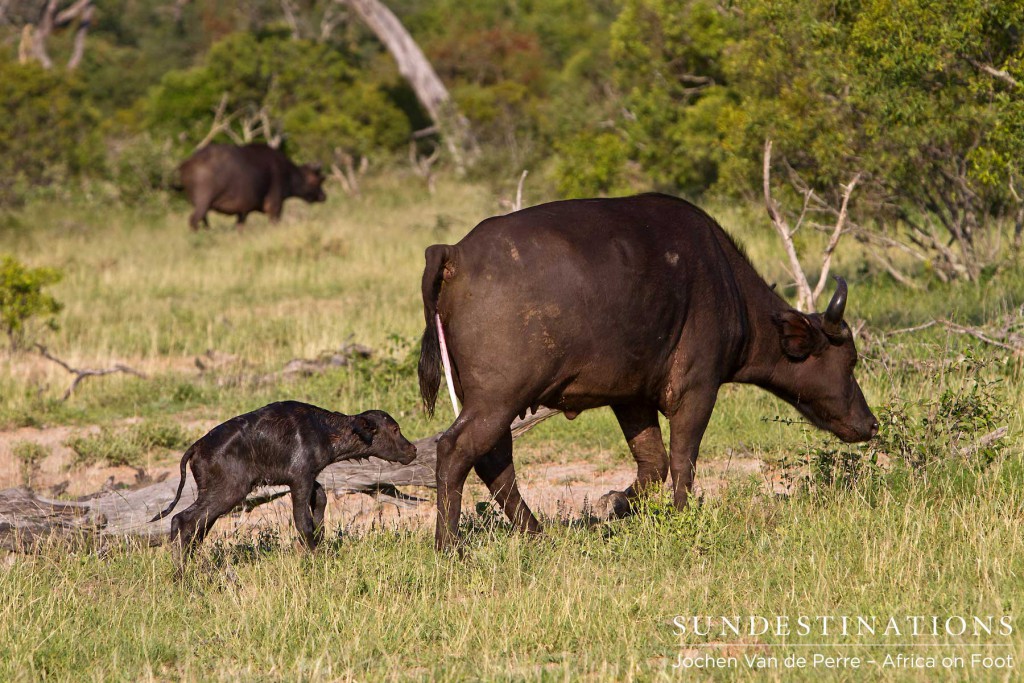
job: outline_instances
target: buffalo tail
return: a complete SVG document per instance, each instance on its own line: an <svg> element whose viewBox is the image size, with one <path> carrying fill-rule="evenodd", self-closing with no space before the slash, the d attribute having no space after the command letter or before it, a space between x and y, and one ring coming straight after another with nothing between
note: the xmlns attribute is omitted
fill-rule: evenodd
<svg viewBox="0 0 1024 683"><path fill-rule="evenodd" d="M181 459L180 468L180 480L175 497L167 507L151 519L150 523L158 521L169 514L174 508L180 500L185 485L186 477L186 465L195 453L196 447L194 443L185 453Z"/></svg>
<svg viewBox="0 0 1024 683"><path fill-rule="evenodd" d="M445 245L434 245L427 248L425 255L426 262L422 282L422 295L424 308L425 328L422 339L418 372L421 398L429 416L433 416L438 391L442 374L440 341L438 335L438 326L434 320L437 313L437 304L441 287L444 280L444 270L450 258L452 247Z"/></svg>

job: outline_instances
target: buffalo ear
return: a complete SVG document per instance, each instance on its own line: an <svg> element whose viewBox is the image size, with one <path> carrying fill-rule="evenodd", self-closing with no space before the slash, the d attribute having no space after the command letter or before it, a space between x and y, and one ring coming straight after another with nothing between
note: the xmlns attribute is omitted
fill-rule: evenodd
<svg viewBox="0 0 1024 683"><path fill-rule="evenodd" d="M801 361L822 348L828 343L821 330L806 315L794 310L789 310L774 315L774 321L780 332L780 340L783 352L792 360Z"/></svg>
<svg viewBox="0 0 1024 683"><path fill-rule="evenodd" d="M363 416L359 415L352 418L352 432L368 445L372 445L373 437L377 430L377 424L373 421Z"/></svg>

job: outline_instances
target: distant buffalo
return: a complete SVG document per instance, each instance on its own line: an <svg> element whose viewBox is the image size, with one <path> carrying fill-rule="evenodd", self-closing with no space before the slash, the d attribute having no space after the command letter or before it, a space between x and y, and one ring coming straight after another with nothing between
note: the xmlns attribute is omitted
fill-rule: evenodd
<svg viewBox="0 0 1024 683"><path fill-rule="evenodd" d="M299 197L309 202L323 202L326 198L322 188L324 177L319 165L309 164L298 166L293 163L280 151L261 144L238 146L222 144L212 144L196 152L180 166L180 179L182 187L194 210L189 219L190 228L198 230L200 222L209 228L206 213L211 210L237 217L237 226L241 228L250 212L264 212L273 223L279 220L284 200L290 197Z"/></svg>

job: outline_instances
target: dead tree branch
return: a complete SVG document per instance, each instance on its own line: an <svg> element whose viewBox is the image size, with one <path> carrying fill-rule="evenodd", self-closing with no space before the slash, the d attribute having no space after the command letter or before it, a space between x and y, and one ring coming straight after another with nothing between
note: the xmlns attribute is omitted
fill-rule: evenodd
<svg viewBox="0 0 1024 683"><path fill-rule="evenodd" d="M943 325L952 332L959 334L965 334L975 338L987 344L995 346L1013 352L1019 352L1024 351L1024 347L1018 346L1012 346L994 339L988 336L981 330L975 327L971 327L960 325L944 319L939 319L938 322Z"/></svg>
<svg viewBox="0 0 1024 683"><path fill-rule="evenodd" d="M231 129L232 120L237 116L238 112L227 114L226 109L229 99L228 93L224 92L214 111L214 119L209 130L204 138L195 146L195 150L201 149L210 143L219 134L223 132L232 137L233 141L240 142Z"/></svg>
<svg viewBox="0 0 1024 683"><path fill-rule="evenodd" d="M974 59L970 58L968 60L975 68L1016 88L1022 87L1022 84L1008 72L980 62Z"/></svg>
<svg viewBox="0 0 1024 683"><path fill-rule="evenodd" d="M339 148L334 148L334 155L335 160L331 165L332 175L341 183L344 190L349 195L356 196L360 194L360 179L367 171L369 164L367 156L361 157L357 168L353 155Z"/></svg>
<svg viewBox="0 0 1024 683"><path fill-rule="evenodd" d="M109 368L98 369L86 368L76 368L49 352L46 346L37 343L35 345L39 353L45 358L59 365L67 371L75 376L71 384L62 396L61 401L68 400L81 381L88 377L95 377L118 373L130 374L145 379L146 375L128 366L121 364L117 364Z"/></svg>
<svg viewBox="0 0 1024 683"><path fill-rule="evenodd" d="M959 449L959 455L965 458L969 457L975 453L986 448L1007 435L1008 431L1008 427L1004 426L982 436L975 442L965 447Z"/></svg>
<svg viewBox="0 0 1024 683"><path fill-rule="evenodd" d="M62 10L59 9L59 0L47 0L37 25L27 24L23 27L19 49L19 62L37 61L46 69L52 68L53 62L47 51L46 43L53 32L77 23L72 51L67 64L68 70L74 70L79 66L84 55L85 40L93 18L94 8L92 0L77 0Z"/></svg>
<svg viewBox="0 0 1024 683"><path fill-rule="evenodd" d="M833 254L846 228L850 196L861 178L861 173L857 173L843 189L840 211L828 243L823 254L823 261L818 281L811 295L812 306L824 290L831 266Z"/></svg>
<svg viewBox="0 0 1024 683"><path fill-rule="evenodd" d="M293 7L290 0L280 0L280 3L285 20L289 27L291 32L291 36L293 40L300 40L302 36L299 24Z"/></svg>
<svg viewBox="0 0 1024 683"><path fill-rule="evenodd" d="M1011 334L1011 324L1007 324L1000 332L993 333L978 327L967 326L959 324L943 318L937 318L915 326L890 331L884 334L888 337L904 334L918 332L935 326L940 325L952 333L970 336L986 344L1015 353L1024 353L1024 343L1019 334ZM997 335L1003 337L1003 342L993 337Z"/></svg>
<svg viewBox="0 0 1024 683"><path fill-rule="evenodd" d="M763 190L766 209L774 227L781 239L787 256L789 267L797 288L797 307L803 310L813 310L815 303L827 284L833 256L841 238L848 230L848 213L850 197L863 175L858 172L842 189L842 197L840 209L835 213L836 219L834 225L830 230L830 237L822 256L822 263L817 283L812 289L798 256L793 237L803 224L813 203L821 211L829 211L829 207L808 187L803 186L801 190L804 198L801 212L794 226L790 228L779 206L771 196L771 165L772 139L765 139L763 162Z"/></svg>
<svg viewBox="0 0 1024 683"><path fill-rule="evenodd" d="M435 179L432 168L440 156L441 147L435 145L431 153L426 156L421 156L418 151L418 147L415 141L410 141L409 146L409 160L415 174L425 180L430 194L434 194L435 190Z"/></svg>
<svg viewBox="0 0 1024 683"><path fill-rule="evenodd" d="M524 169L518 181L515 202L512 210L517 211L521 210L523 206L522 202L523 190L523 186L529 171Z"/></svg>

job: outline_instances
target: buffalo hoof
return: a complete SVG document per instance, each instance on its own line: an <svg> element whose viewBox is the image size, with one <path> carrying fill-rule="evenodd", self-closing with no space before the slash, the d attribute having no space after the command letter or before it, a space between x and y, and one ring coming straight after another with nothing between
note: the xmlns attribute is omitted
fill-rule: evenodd
<svg viewBox="0 0 1024 683"><path fill-rule="evenodd" d="M624 492L618 491L612 491L603 496L597 501L594 511L597 517L607 520L623 518L631 514L632 510L629 499Z"/></svg>

